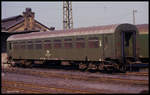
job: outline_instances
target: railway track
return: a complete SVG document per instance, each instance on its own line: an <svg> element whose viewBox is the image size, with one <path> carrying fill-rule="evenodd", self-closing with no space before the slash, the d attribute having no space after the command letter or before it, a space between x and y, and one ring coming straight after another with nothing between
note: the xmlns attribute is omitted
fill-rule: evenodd
<svg viewBox="0 0 150 95"><path fill-rule="evenodd" d="M95 82L93 81L100 82L106 82L121 83L129 84L138 85L146 85L150 84L148 82L148 80L136 79L128 79L125 77L129 76L137 74L135 73L130 74L132 73L129 74L128 72L126 75L124 75L123 74L124 78L114 77L110 76L106 76L100 77L96 76L82 75L76 75L72 73L73 74L66 74L58 73L50 72L50 71L48 72L44 70L27 69L14 68L10 68L12 69L6 69L2 71L4 72L8 72L20 74L30 75L35 76L48 78L49 77L53 77L67 79L71 79L82 80L91 81ZM122 77L122 74L120 74L121 75Z"/></svg>
<svg viewBox="0 0 150 95"><path fill-rule="evenodd" d="M83 94L92 94L96 93L94 94L99 93L114 93L114 91L102 89L101 90L89 89L91 90L86 89L82 90L84 89L75 89L74 87L70 88L66 88L62 87L64 88L56 87L54 85L54 87L51 85L47 85L35 84L26 82L7 80L2 80L2 89L3 93L12 93L10 94L17 93L15 94L20 93L24 93L26 94L31 93L29 94L33 93L37 93L40 94L40 93L45 94L50 94L48 93L54 94L58 93L57 94L63 93L63 94L67 93L71 93L78 94L76 93Z"/></svg>
<svg viewBox="0 0 150 95"><path fill-rule="evenodd" d="M126 75L130 75L139 76L149 76L149 73L147 72L127 72Z"/></svg>
<svg viewBox="0 0 150 95"><path fill-rule="evenodd" d="M50 86L46 86L37 84L34 84L22 82L15 81L3 80L2 83L2 89L6 89L9 94L9 90L10 91L15 93L16 90L16 93L95 93L93 92L87 91L83 91L72 89L62 88L58 88Z"/></svg>

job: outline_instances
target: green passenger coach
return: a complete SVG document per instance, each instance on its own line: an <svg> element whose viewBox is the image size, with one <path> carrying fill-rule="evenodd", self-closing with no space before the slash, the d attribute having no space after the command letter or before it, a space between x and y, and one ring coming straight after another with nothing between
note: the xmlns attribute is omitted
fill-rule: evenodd
<svg viewBox="0 0 150 95"><path fill-rule="evenodd" d="M104 26L100 26L83 28L66 30L57 30L46 32L29 33L25 34L21 34L10 36L7 40L7 48L9 61L8 62L14 66L17 64L19 64L27 66L31 66L32 64L39 63L44 64L42 63L47 63L51 64L51 62L60 63L58 64L67 63L74 66L75 65L79 67L79 69L86 70L84 69L106 70L113 70L126 71L128 66L128 64L132 63L133 64L140 64L138 60L139 54L137 51L138 49L138 44L137 39L139 35L139 31L137 29L135 25L124 23L126 24L119 24Z"/></svg>

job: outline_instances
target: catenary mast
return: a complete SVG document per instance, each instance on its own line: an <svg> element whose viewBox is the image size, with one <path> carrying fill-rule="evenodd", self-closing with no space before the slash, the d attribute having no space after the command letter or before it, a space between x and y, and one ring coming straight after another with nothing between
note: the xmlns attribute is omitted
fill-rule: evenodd
<svg viewBox="0 0 150 95"><path fill-rule="evenodd" d="M72 10L72 3L69 1L64 1L63 4L63 28L64 30L68 29L72 29L73 27L73 23Z"/></svg>

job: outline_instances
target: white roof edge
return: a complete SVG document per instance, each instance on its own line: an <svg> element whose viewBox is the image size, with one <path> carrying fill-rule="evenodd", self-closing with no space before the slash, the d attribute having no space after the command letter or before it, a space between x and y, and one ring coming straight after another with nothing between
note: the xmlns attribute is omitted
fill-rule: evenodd
<svg viewBox="0 0 150 95"><path fill-rule="evenodd" d="M58 34L60 33L56 34L45 35L39 36L29 36L16 38L16 36L21 35L25 35L27 34L23 34L13 35L8 38L7 41L21 40L32 39L44 38L53 37L62 37L66 36L64 37L69 36L83 35L97 34L109 34L114 33L114 29L108 29L110 30L105 29L107 30L102 30L88 31L74 32L69 32L66 34L67 33L62 33ZM27 35L29 35L28 33Z"/></svg>

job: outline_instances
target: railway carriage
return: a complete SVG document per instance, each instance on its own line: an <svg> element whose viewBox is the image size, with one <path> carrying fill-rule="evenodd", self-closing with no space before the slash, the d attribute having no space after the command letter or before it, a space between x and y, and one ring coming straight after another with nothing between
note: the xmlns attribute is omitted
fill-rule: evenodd
<svg viewBox="0 0 150 95"><path fill-rule="evenodd" d="M58 64L70 64L74 66L78 66L80 69L84 70L88 69L101 70L112 70L127 71L126 67L130 64L140 64L140 63L137 58L139 55L138 56L137 46L137 42L136 38L138 37L139 33L135 25L124 23L126 24L119 24L104 26L100 26L84 28L65 30L55 30L51 32L41 32L33 33L21 34L10 36L7 40L7 48L9 61L8 62L13 65L19 64L23 65L30 66L35 63L41 63L39 64L47 63L52 64L50 63L54 62Z"/></svg>

